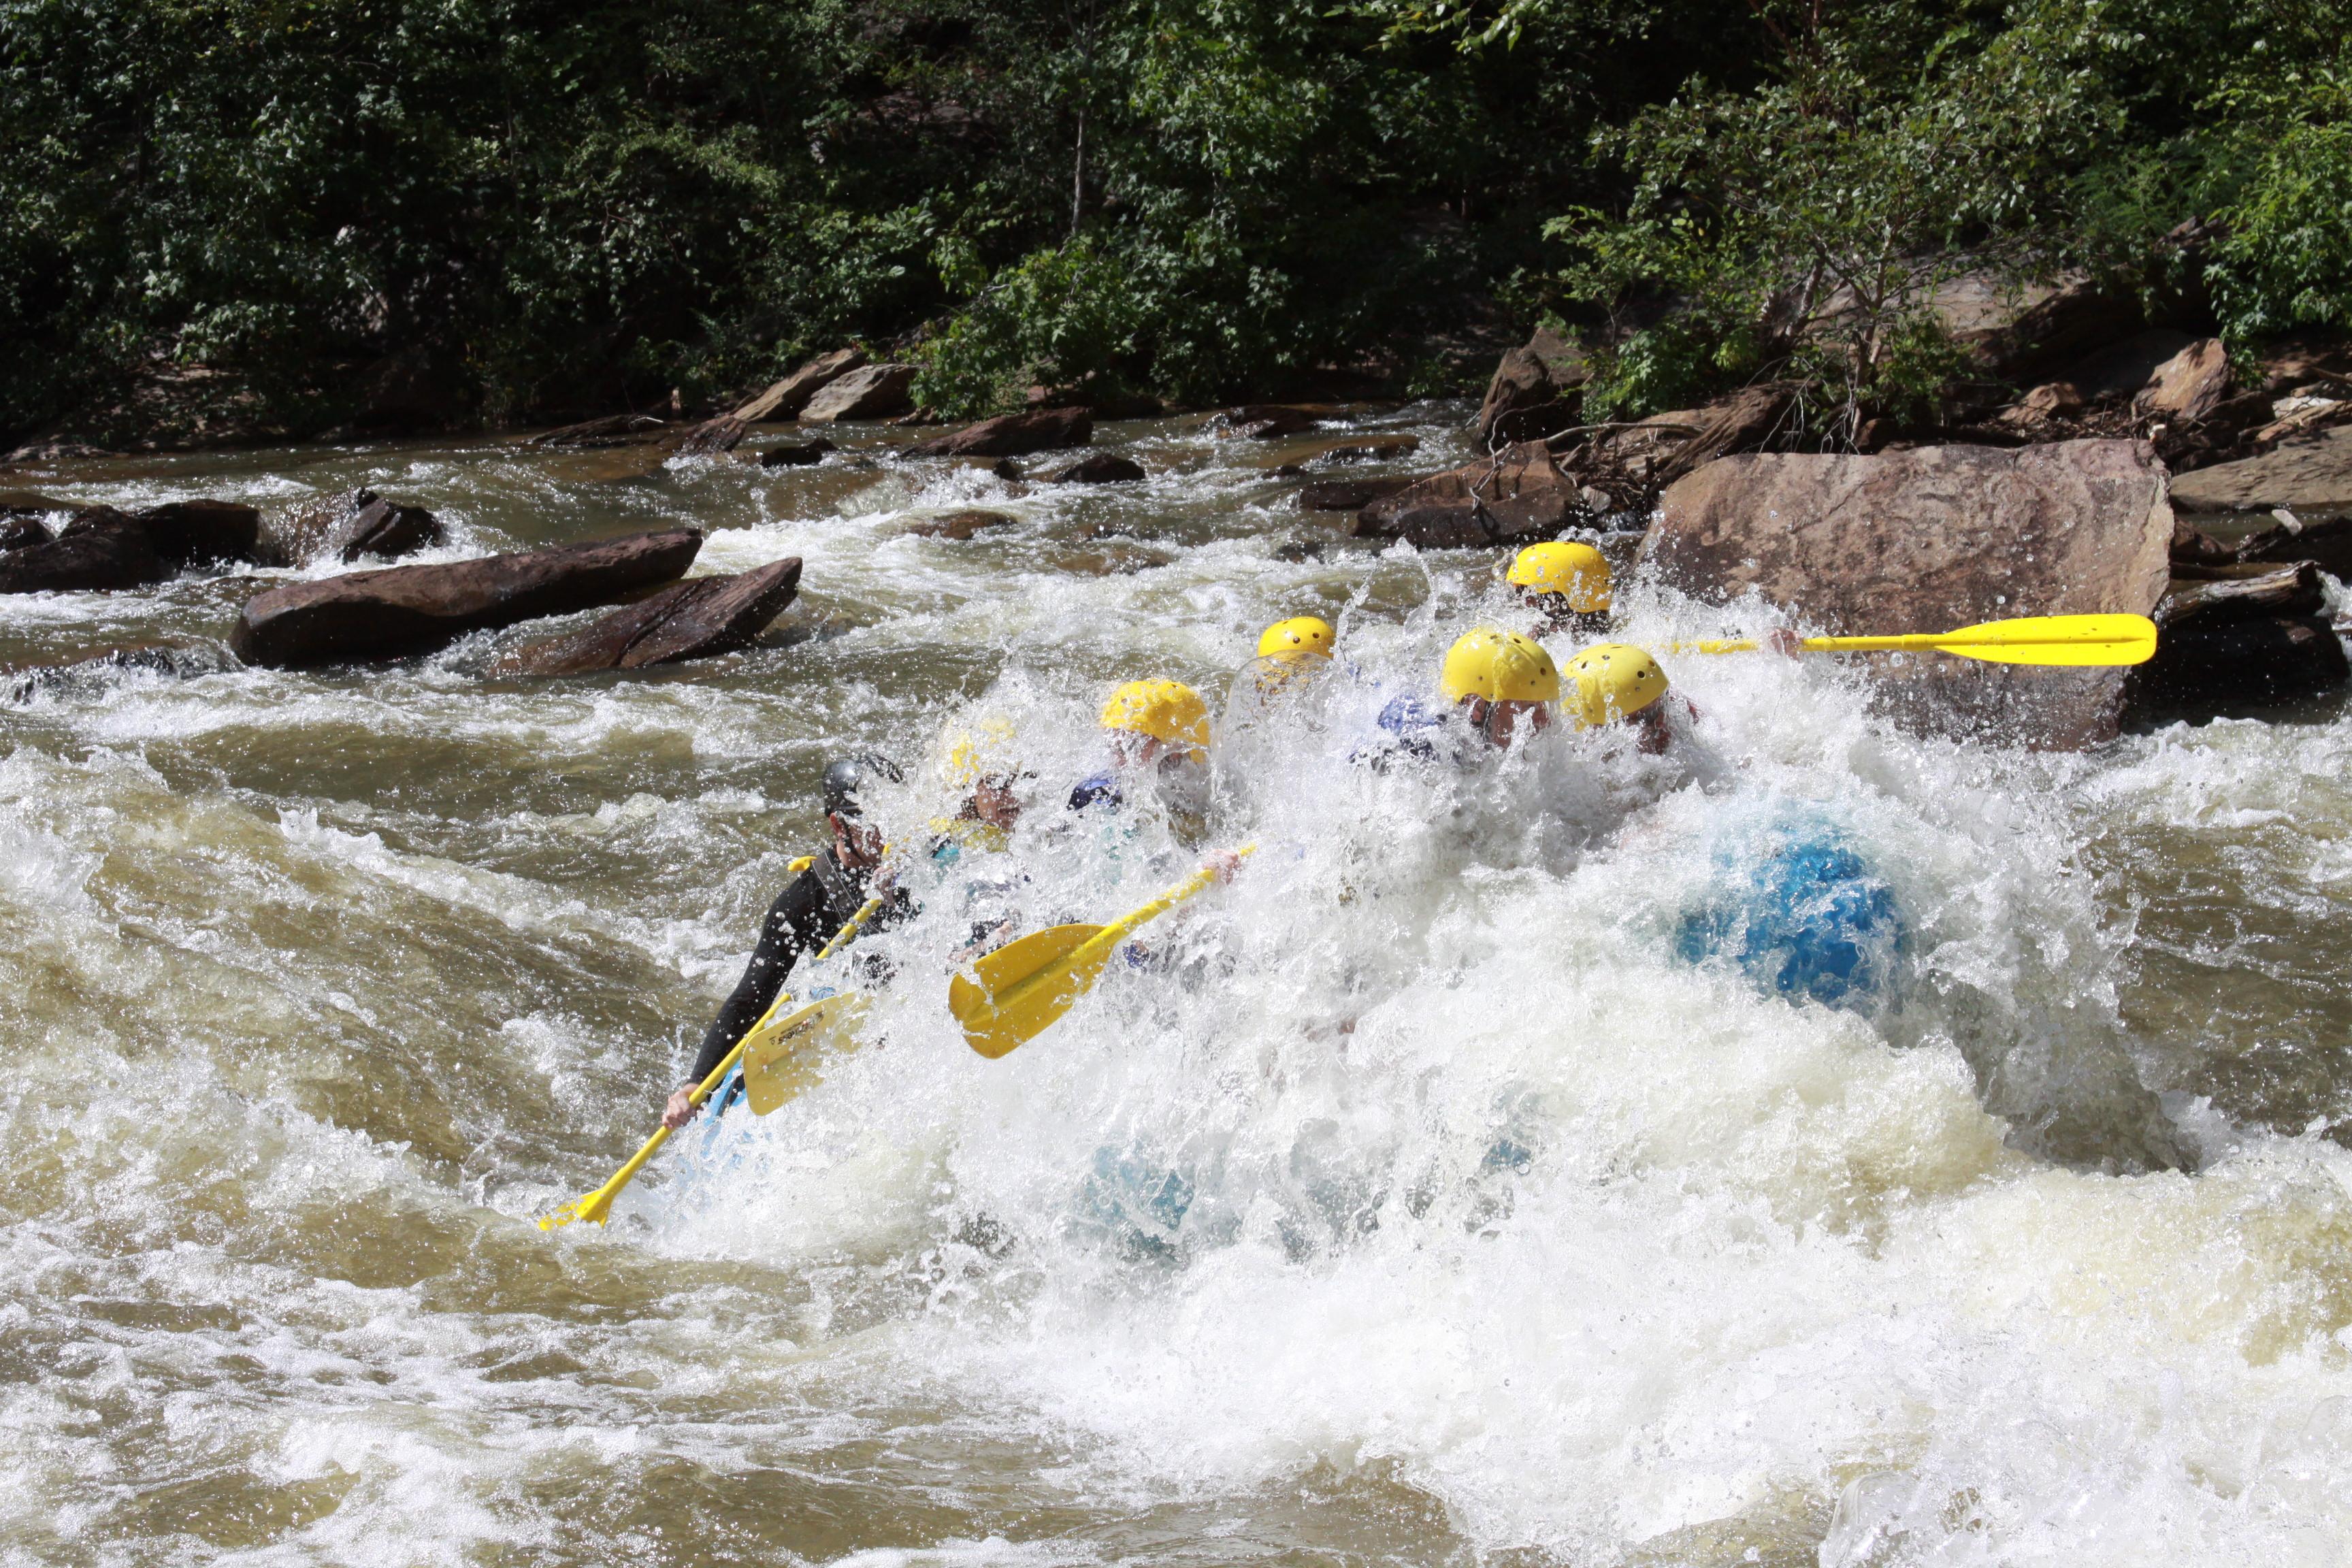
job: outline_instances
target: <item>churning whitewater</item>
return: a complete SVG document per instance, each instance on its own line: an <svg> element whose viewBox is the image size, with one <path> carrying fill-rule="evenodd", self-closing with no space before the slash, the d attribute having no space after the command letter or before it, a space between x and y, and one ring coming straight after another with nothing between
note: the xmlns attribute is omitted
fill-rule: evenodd
<svg viewBox="0 0 2352 1568"><path fill-rule="evenodd" d="M1372 551L1299 519L1257 455L1171 420L1113 429L1155 476L1139 486L1022 489L982 470L891 459L882 430L802 471L694 459L653 471L502 446L297 450L79 466L43 489L121 506L198 490L272 508L362 484L436 508L455 526L435 560L683 521L709 531L698 572L805 558L803 601L751 651L631 676L520 682L486 675L497 637L388 668L97 676L22 692L0 758L6 1264L0 1300L0 1563L138 1563L1554 1562L1579 1564L2340 1563L2352 1542L2352 1158L2338 1140L2352 994L2352 717L2334 700L2267 721L2169 727L2076 756L1915 738L1872 715L1858 668L1759 656L1669 659L1696 744L1675 767L1561 727L1472 770L1366 763L1389 700L1425 689L1455 636L1510 614L1488 554ZM1013 735L1025 810L1003 853L905 872L922 913L793 975L792 989L871 988L860 1041L782 1110L695 1121L619 1200L607 1228L533 1222L605 1178L655 1125L793 859L824 841L817 778L831 757L876 751L904 765L868 809L901 846L956 809L948 742L979 725ZM1247 841L1240 874L1164 917L1057 1026L996 1062L968 1048L944 999L980 917L1104 922ZM1775 857L1801 842L1863 866L1900 921L1864 984L1825 1002L1706 939ZM1145 811L1115 834L1063 808L1100 755L1094 714L1117 680L1187 679L1221 714L1207 837ZM10 661L163 636L216 640L257 584L190 575L150 591L0 600ZM1306 613L1336 624L1341 658L1307 690L1228 693L1263 625ZM1770 626L1631 585L1618 635L1642 644ZM1019 520L969 541L920 537L910 520L981 502ZM1459 410L1424 405L1378 420L1452 452Z"/></svg>

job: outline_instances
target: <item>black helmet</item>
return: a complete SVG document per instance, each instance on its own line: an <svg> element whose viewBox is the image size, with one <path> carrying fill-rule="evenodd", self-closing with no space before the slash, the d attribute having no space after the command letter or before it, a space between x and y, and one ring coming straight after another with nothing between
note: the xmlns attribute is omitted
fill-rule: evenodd
<svg viewBox="0 0 2352 1568"><path fill-rule="evenodd" d="M823 778L823 795L825 813L855 818L861 815L857 796L876 773L893 783L903 782L902 770L893 761L877 753L866 753L835 760L826 767Z"/></svg>

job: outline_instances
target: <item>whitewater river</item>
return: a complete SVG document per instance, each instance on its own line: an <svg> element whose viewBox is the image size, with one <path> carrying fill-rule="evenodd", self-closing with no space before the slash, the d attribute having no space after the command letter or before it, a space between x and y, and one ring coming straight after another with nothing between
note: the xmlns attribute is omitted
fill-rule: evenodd
<svg viewBox="0 0 2352 1568"><path fill-rule="evenodd" d="M2154 729L2084 756L1911 739L1871 719L1857 674L1826 660L1682 659L1712 783L1678 791L1561 734L1465 778L1349 763L1386 694L1424 686L1451 637L1499 608L1490 557L1358 547L1293 508L1267 466L1302 453L1168 422L1106 433L1154 470L1142 485L1027 491L975 468L892 460L878 429L814 469L532 452L500 444L310 448L72 465L10 479L79 502L217 495L274 508L364 484L445 516L448 558L674 523L708 530L698 573L804 556L803 600L751 651L632 677L501 682L479 674L507 634L392 668L82 679L0 708L0 1563L679 1564L808 1563L2337 1564L2352 1557L2352 714L2335 700L2254 721ZM1033 808L1003 858L911 871L925 915L858 947L895 968L856 1053L776 1115L680 1137L598 1228L541 1232L534 1217L603 1180L652 1128L794 857L817 847L824 762L870 747L908 765L877 809L903 843L953 805L937 769L943 725L1013 722ZM1115 679L1171 675L1222 695L1263 624L1308 611L1338 621L1349 668L1224 746L1213 843L1258 842L1238 880L1188 905L1054 1030L995 1063L964 1047L944 999L974 900L1018 905L1033 924L1119 913L1198 862L1151 819L1127 840L1067 824L1060 800L1096 761L1093 711ZM1909 933L1885 992L1854 1007L1790 1000L1676 939L1775 836L1802 830L1849 845L1893 890ZM106 642L223 639L254 579L192 576L142 593L0 598L0 660L58 659ZM1633 637L1762 624L1633 592ZM1453 405L1369 419L1423 437L1416 468L1466 451ZM974 504L1019 518L966 542L917 537L910 521Z"/></svg>

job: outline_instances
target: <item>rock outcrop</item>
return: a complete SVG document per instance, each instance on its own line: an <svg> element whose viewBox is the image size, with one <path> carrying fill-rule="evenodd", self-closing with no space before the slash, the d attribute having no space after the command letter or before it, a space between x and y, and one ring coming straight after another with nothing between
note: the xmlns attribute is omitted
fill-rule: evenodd
<svg viewBox="0 0 2352 1568"><path fill-rule="evenodd" d="M1007 458L1090 445L1093 433L1093 414L1084 407L1055 407L998 416L926 440L908 449L910 457L971 457Z"/></svg>
<svg viewBox="0 0 2352 1568"><path fill-rule="evenodd" d="M2316 568L2307 561L2227 578L2174 584L2154 612L2159 630L2158 655L2131 673L2129 690L2132 702L2157 708L2233 712L2312 696L2342 687L2352 676L2341 639L2322 613L2326 604Z"/></svg>
<svg viewBox="0 0 2352 1568"><path fill-rule="evenodd" d="M757 452L759 466L768 468L817 464L827 454L836 449L834 443L820 437L805 441L782 443Z"/></svg>
<svg viewBox="0 0 2352 1568"><path fill-rule="evenodd" d="M911 364L866 365L847 372L824 384L802 409L801 419L813 423L879 420L905 413L910 406L909 389L917 369Z"/></svg>
<svg viewBox="0 0 2352 1568"><path fill-rule="evenodd" d="M1477 426L1482 444L1491 449L1496 445L1543 439L1575 426L1580 418L1582 387L1590 378L1591 369L1581 348L1548 330L1538 330L1526 345L1506 351L1490 382L1480 409Z"/></svg>
<svg viewBox="0 0 2352 1568"><path fill-rule="evenodd" d="M1362 507L1349 531L1357 537L1407 540L1418 548L1465 548L1548 538L1568 526L1579 508L1578 487L1562 474L1541 442L1525 442L1507 447L1494 458L1427 478Z"/></svg>
<svg viewBox="0 0 2352 1568"><path fill-rule="evenodd" d="M247 663L288 667L394 658L436 650L467 633L597 606L682 575L700 547L700 531L679 528L447 563L383 568L283 586L249 602L230 638L231 648Z"/></svg>
<svg viewBox="0 0 2352 1568"><path fill-rule="evenodd" d="M0 554L0 593L98 591L130 588L164 581L173 570L157 552L151 533L140 521L111 508L97 507L79 512L58 538Z"/></svg>
<svg viewBox="0 0 2352 1568"><path fill-rule="evenodd" d="M1981 621L2039 615L2152 612L2165 591L2173 524L2161 468L2144 442L2092 439L2023 449L1927 447L1879 456L1755 455L1723 458L1668 488L1642 548L1642 569L1691 595L1720 604L1751 593L1788 610L1810 631L1832 636L1946 630ZM1936 655L1908 658L1861 654L1871 661L1888 709L1909 724L1932 731L2063 747L2095 743L2116 734L2123 706L2125 671L1998 665Z"/></svg>
<svg viewBox="0 0 2352 1568"><path fill-rule="evenodd" d="M675 584L638 602L604 615L574 632L534 642L499 658L488 672L496 676L549 677L643 668L721 655L747 646L794 600L803 563L794 556L740 574L705 577Z"/></svg>
<svg viewBox="0 0 2352 1568"><path fill-rule="evenodd" d="M263 530L260 551L272 563L301 565L326 559L352 562L368 554L389 561L442 542L446 533L438 518L427 509L390 501L365 489L316 499L273 520Z"/></svg>
<svg viewBox="0 0 2352 1568"><path fill-rule="evenodd" d="M2213 465L2176 478L2171 489L2175 505L2192 512L2285 508L2300 513L2352 512L2352 425L2283 440L2274 449L2255 457Z"/></svg>

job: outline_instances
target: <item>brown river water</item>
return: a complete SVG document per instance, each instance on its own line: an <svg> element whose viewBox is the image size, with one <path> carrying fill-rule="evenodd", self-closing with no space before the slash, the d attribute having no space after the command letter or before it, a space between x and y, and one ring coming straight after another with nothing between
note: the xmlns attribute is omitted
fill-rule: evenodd
<svg viewBox="0 0 2352 1568"><path fill-rule="evenodd" d="M643 674L526 683L479 673L513 632L387 668L87 678L0 708L0 1564L824 1563L2336 1564L2352 1549L2352 712L2335 699L2255 719L2145 728L2093 754L2049 755L1907 737L1872 718L1858 672L1824 660L1684 659L1706 765L1694 784L1558 731L1467 775L1353 763L1385 698L1421 687L1460 630L1503 614L1491 558L1346 542L1265 471L1311 446L1223 442L1179 420L1105 432L1153 471L1140 485L1026 490L973 468L899 461L878 429L814 469L536 452L493 440L87 461L12 479L78 502L214 495L275 508L360 485L435 508L453 528L441 559L675 523L708 531L698 573L804 556L803 600L748 652ZM921 916L858 947L890 967L854 1052L774 1116L696 1123L595 1227L541 1233L533 1219L603 1179L652 1128L794 857L816 847L824 761L875 748L909 767L876 808L902 845L950 808L942 737L993 719L1013 727L1031 810L1003 855L911 865ZM1116 832L1066 817L1060 800L1097 762L1092 713L1114 679L1169 675L1223 696L1263 624L1312 611L1340 624L1344 666L1282 710L1221 731L1213 840L1260 845L1237 881L1187 906L1052 1031L995 1063L964 1047L943 996L975 908L1100 921L1178 879L1198 858L1148 809ZM1791 833L1833 838L1888 888L1908 932L1883 988L1837 1007L1788 997L1679 942L1689 918ZM0 663L58 660L108 642L223 639L254 578L191 575L145 592L0 599ZM1624 635L1645 640L1764 625L1630 586ZM1419 435L1418 468L1467 451L1455 405L1371 413L1356 426ZM1018 519L966 542L917 537L909 521L977 504ZM873 984L845 957L795 984Z"/></svg>

